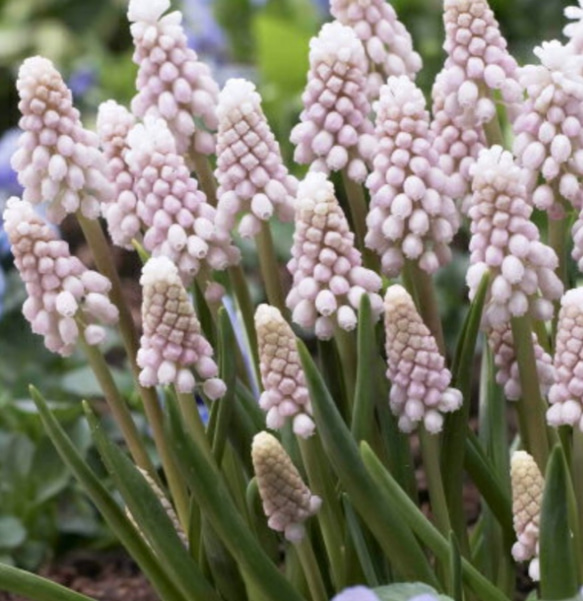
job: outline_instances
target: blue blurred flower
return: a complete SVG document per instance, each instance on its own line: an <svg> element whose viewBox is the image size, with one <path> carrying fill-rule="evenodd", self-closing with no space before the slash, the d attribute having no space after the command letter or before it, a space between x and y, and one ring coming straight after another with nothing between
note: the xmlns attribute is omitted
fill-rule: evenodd
<svg viewBox="0 0 583 601"><path fill-rule="evenodd" d="M378 597L370 588L363 586L354 586L346 589L334 597L331 601L379 601Z"/></svg>
<svg viewBox="0 0 583 601"><path fill-rule="evenodd" d="M207 56L219 61L226 58L228 49L227 39L225 33L215 18L213 11L213 0L183 0L183 9L185 29L188 37L189 46L193 48L197 53Z"/></svg>
<svg viewBox="0 0 583 601"><path fill-rule="evenodd" d="M426 593L424 594L418 595L409 599L408 601L439 601L436 595Z"/></svg>
<svg viewBox="0 0 583 601"><path fill-rule="evenodd" d="M16 127L5 131L0 138L0 199L6 199L10 196L15 195L21 195L22 189L17 179L17 174L12 168L10 162L11 158L17 147L17 141L20 135L20 130Z"/></svg>
<svg viewBox="0 0 583 601"><path fill-rule="evenodd" d="M81 98L86 95L89 90L97 83L97 72L95 68L87 66L83 66L75 70L70 76L67 82L68 86L76 98Z"/></svg>

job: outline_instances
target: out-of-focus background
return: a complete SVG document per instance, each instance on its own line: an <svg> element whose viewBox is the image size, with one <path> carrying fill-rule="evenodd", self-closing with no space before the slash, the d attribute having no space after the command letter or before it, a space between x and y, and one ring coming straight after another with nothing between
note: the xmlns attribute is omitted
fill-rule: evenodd
<svg viewBox="0 0 583 601"><path fill-rule="evenodd" d="M49 354L19 314L25 293L13 268L7 242L0 222L0 560L33 568L62 546L73 545L79 539L88 538L95 544L106 544L108 537L90 506L75 487L51 447L27 398L27 384L32 381L42 383L43 392L54 399L62 420L90 462L92 458L89 437L80 420L79 398L100 395L80 357L64 360ZM127 0L0 0L0 216L3 201L20 190L9 163L18 135L18 114L15 82L20 62L27 56L41 54L53 60L71 88L86 124L91 125L100 102L110 98L128 104L133 95L136 69L131 60L132 46L126 14ZM300 110L300 96L307 72L309 40L329 17L327 0L185 0L173 3L173 8L182 10L191 45L211 67L219 84L236 75L256 81L264 100L264 109L289 162L292 153L288 138ZM544 40L561 38L566 0L490 0L510 47L520 63L533 61L532 48ZM417 80L427 95L443 60L442 3L438 0L395 0L391 3L412 34L425 65ZM460 297L466 265L461 257L441 274L441 299L450 339L456 336L456 323L460 323ZM120 388L131 398L131 383L121 370L118 375Z"/></svg>

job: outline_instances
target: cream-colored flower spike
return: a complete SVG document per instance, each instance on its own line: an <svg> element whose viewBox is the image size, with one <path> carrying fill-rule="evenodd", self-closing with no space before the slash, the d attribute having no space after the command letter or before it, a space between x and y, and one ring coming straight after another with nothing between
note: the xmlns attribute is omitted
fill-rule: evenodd
<svg viewBox="0 0 583 601"><path fill-rule="evenodd" d="M294 434L306 438L313 434L315 426L311 416L312 410L304 372L299 359L294 333L277 308L262 303L257 309L255 315L255 327L257 332L260 360L261 378L264 390L259 400L260 407L267 412L266 421L268 428L275 429L281 428L289 417L292 421Z"/></svg>
<svg viewBox="0 0 583 601"><path fill-rule="evenodd" d="M304 521L315 514L319 510L322 500L317 496L312 494L310 490L303 481L298 471L285 450L274 436L266 432L261 432L254 436L252 447L252 459L265 514L268 518L268 525L271 529L283 532L287 540L295 543L301 541L305 532Z"/></svg>
<svg viewBox="0 0 583 601"><path fill-rule="evenodd" d="M539 536L539 526L541 506L544 487L544 479L534 459L526 451L518 451L513 454L511 461L511 477L513 504L513 520L517 541L513 546L511 551L515 561L523 561L530 560L529 571L530 577L537 582L540 578L538 550Z"/></svg>

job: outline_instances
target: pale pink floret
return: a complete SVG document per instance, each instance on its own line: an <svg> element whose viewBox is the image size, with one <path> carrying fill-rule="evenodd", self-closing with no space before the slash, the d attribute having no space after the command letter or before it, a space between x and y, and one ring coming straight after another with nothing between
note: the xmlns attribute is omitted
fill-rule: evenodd
<svg viewBox="0 0 583 601"><path fill-rule="evenodd" d="M374 168L366 183L371 193L370 211L367 217L368 231L365 240L366 246L376 251L381 257L382 273L391 277L397 276L407 259L417 263L427 273L433 273L451 259L450 243L459 226L459 217L453 200L445 193L446 179L443 173L437 166L438 155L431 147L432 136L429 130L429 117L422 92L406 76L390 77L386 85L381 88L379 101L375 105L378 148L372 164Z"/></svg>
<svg viewBox="0 0 583 601"><path fill-rule="evenodd" d="M80 333L89 345L96 345L103 341L106 334L104 329L98 322L109 325L116 323L118 318L118 310L109 300L108 295L111 285L108 279L96 272L86 268L77 257L71 256L68 244L57 238L54 229L37 214L29 202L13 197L8 200L4 214L4 226L9 237L15 262L29 295L23 306L23 314L30 323L33 332L43 336L46 348L65 357L73 353Z"/></svg>
<svg viewBox="0 0 583 601"><path fill-rule="evenodd" d="M520 164L526 169L529 176L528 185L533 192L533 201L537 208L547 211L551 218L563 218L567 204L563 205L561 198L565 199L577 210L583 209L583 194L580 181L583 171L583 56L574 51L572 46L553 41L543 43L541 47L535 48L534 53L540 60L540 65L528 65L518 70L519 80L528 95L523 110L514 123L515 140L514 151Z"/></svg>
<svg viewBox="0 0 583 601"><path fill-rule="evenodd" d="M348 331L355 329L357 322L357 312L362 294L368 294L374 314L378 317L382 310L382 300L377 292L381 286L381 279L376 273L363 267L361 253L354 247L354 236L334 194L334 188L323 173L311 172L299 186L296 207L296 226L288 269L293 277L292 287L285 302L291 311L293 321L304 328L315 328L316 336L323 340L331 338L336 326Z"/></svg>
<svg viewBox="0 0 583 601"><path fill-rule="evenodd" d="M204 265L212 269L222 270L239 261L240 252L231 244L228 233L221 233L215 224L216 209L206 201L206 196L198 187L197 181L192 177L184 159L177 151L175 140L164 120L148 116L142 124L134 125L127 138L129 149L124 156L134 180L134 191L138 199L138 215L147 228L143 242L145 248L155 256L167 256L176 264L184 284L188 286Z"/></svg>
<svg viewBox="0 0 583 601"><path fill-rule="evenodd" d="M208 67L199 60L195 51L188 47L186 35L181 24L182 14L177 10L164 15L170 7L170 0L130 0L128 13L135 49L133 60L139 67L136 83L138 93L132 102L132 111L139 117L150 115L164 118L176 139L179 154L184 154L191 149L193 141L196 151L206 154L214 153L214 136L210 133L217 129L216 106L219 89ZM206 130L200 127L201 123Z"/></svg>
<svg viewBox="0 0 583 601"><path fill-rule="evenodd" d="M367 92L370 100L378 98L380 88L389 76L396 76L405 75L412 79L421 68L422 64L420 55L414 51L411 36L405 27L399 20L393 7L384 0L330 0L330 10L333 16L342 24L352 27L364 47L368 61Z"/></svg>
<svg viewBox="0 0 583 601"><path fill-rule="evenodd" d="M218 368L213 358L213 349L201 332L201 327L191 302L179 276L178 270L169 258L165 257L150 258L143 268L140 282L143 289L142 317L143 329L137 360L138 365L142 370L139 376L140 383L145 387L174 384L180 393L189 393L194 390L196 383L191 367L195 370L199 380L203 382L202 389L209 398L214 400L223 396L226 389L224 382L218 376Z"/></svg>
<svg viewBox="0 0 583 601"><path fill-rule="evenodd" d="M23 199L34 204L48 201L47 216L52 222L59 223L69 214L80 210L85 217L95 220L100 214L100 203L109 202L113 191L108 179L105 159L99 149L97 135L83 128L78 110L72 105L72 94L50 60L37 56L25 60L19 71L17 86L20 96L19 109L22 115L19 124L23 132L18 141L18 149L12 157L12 166L18 173L18 179L24 188Z"/></svg>
<svg viewBox="0 0 583 601"><path fill-rule="evenodd" d="M435 433L441 431L443 423L443 413L452 412L460 408L463 399L459 390L450 387L451 373L445 366L445 361L438 348L435 340L416 309L411 297L401 285L393 285L388 288L384 299L385 315L386 351L388 368L386 374L391 384L389 401L392 412L397 417L400 430L407 433L415 430L419 423L423 423L428 432Z"/></svg>
<svg viewBox="0 0 583 601"><path fill-rule="evenodd" d="M255 315L255 325L259 348L261 377L264 390L259 400L260 407L267 412L266 423L269 428L276 429L282 428L287 420L291 420L294 432L305 439L312 435L315 427L312 417L312 409L304 372L299 359L295 337L292 330L277 308L262 303L257 309Z"/></svg>
<svg viewBox="0 0 583 601"><path fill-rule="evenodd" d="M483 320L485 326L498 326L508 322L513 317L519 317L529 313L536 319L548 320L552 317L553 310L552 301L561 297L563 286L555 272L559 262L554 250L541 242L538 228L530 219L533 210L527 198L524 171L514 163L513 156L498 145L481 151L473 170L472 196L469 212L472 236L470 243L470 266L466 278L472 300L484 273L490 271L491 283Z"/></svg>
<svg viewBox="0 0 583 601"><path fill-rule="evenodd" d="M514 401L521 398L522 392L519 370L511 327L508 323L487 329L488 342L493 354L496 368L496 382L503 388L506 399ZM532 339L538 378L541 388L541 392L545 397L555 380L555 371L552 364L552 357L540 346L536 333L532 332Z"/></svg>
<svg viewBox="0 0 583 601"><path fill-rule="evenodd" d="M517 63L507 50L507 44L500 32L499 25L486 0L444 0L444 20L446 35L444 46L447 56L443 70L437 78L433 93L435 121L432 127L436 135L435 148L441 156L440 165L452 179L450 193L459 198L468 192L469 168L484 143L484 125L496 118L496 108L492 99L492 93L500 93L512 121L518 112L522 98L522 90L516 79Z"/></svg>
<svg viewBox="0 0 583 601"><path fill-rule="evenodd" d="M563 32L569 39L569 44L573 46L575 52L579 53L583 52L583 3L579 0L579 6L569 6L564 9L565 16L572 21L564 27Z"/></svg>
<svg viewBox="0 0 583 601"><path fill-rule="evenodd" d="M555 348L554 363L556 374L556 382L551 388L549 394L549 401L551 405L547 412L547 421L551 426L569 425L576 426L583 432L583 288L576 288L566 292L561 301Z"/></svg>
<svg viewBox="0 0 583 601"><path fill-rule="evenodd" d="M298 163L309 164L311 169L327 173L346 169L349 177L354 181L363 182L367 174L367 164L374 152L375 146L372 123L369 119L370 105L366 95L367 60L362 44L352 29L337 22L325 24L317 37L310 41L310 68L307 85L302 97L304 108L300 116L301 122L295 126L291 133L291 142L296 145L294 157Z"/></svg>
<svg viewBox="0 0 583 601"><path fill-rule="evenodd" d="M284 222L293 220L294 214L293 202L297 187L297 180L291 176L283 163L278 143L271 131L261 107L261 98L252 83L242 79L230 79L220 93L217 111L219 126L217 141L217 168L215 172L219 185L217 192L217 226L228 233L234 226L238 217L242 216L238 229L242 236L249 237L258 234L262 224L274 215Z"/></svg>
<svg viewBox="0 0 583 601"><path fill-rule="evenodd" d="M135 117L124 107L111 100L100 104L97 117L97 131L104 154L108 164L110 177L114 187L111 202L103 204L102 212L107 222L109 232L114 244L123 248L132 249L132 239L140 237L140 220L137 214L137 199L133 190L134 178L130 171L125 158L128 148L127 135L135 123Z"/></svg>

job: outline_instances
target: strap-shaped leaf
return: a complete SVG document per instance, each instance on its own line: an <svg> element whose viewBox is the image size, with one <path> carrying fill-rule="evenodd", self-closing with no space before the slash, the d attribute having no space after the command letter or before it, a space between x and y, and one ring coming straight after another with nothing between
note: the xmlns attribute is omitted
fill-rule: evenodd
<svg viewBox="0 0 583 601"><path fill-rule="evenodd" d="M190 601L181 592L152 551L135 529L116 502L102 484L100 480L80 455L48 408L46 402L37 389L31 386L30 390L31 396L37 406L45 429L62 459L68 466L98 509L110 527L139 566L164 601Z"/></svg>

